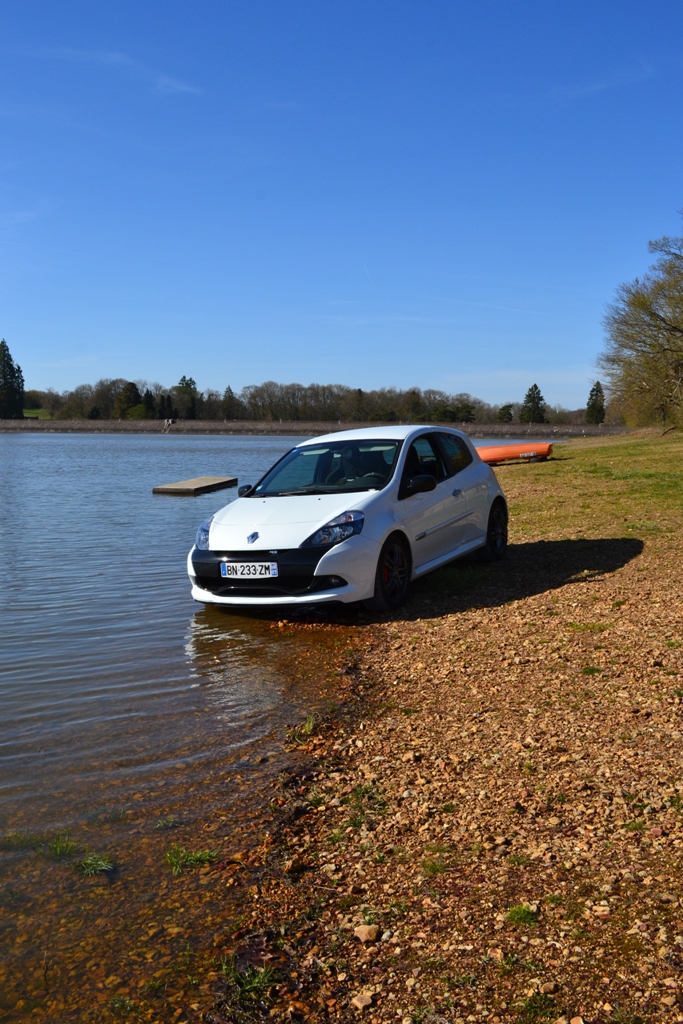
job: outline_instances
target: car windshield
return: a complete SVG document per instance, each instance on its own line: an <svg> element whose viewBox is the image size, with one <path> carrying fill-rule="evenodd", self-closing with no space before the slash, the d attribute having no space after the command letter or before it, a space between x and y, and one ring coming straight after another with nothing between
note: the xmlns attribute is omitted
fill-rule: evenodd
<svg viewBox="0 0 683 1024"><path fill-rule="evenodd" d="M354 440L350 441L333 441L322 444L313 444L293 449L263 477L249 496L275 496L355 492L379 489L385 486L392 476L401 442L393 441Z"/></svg>

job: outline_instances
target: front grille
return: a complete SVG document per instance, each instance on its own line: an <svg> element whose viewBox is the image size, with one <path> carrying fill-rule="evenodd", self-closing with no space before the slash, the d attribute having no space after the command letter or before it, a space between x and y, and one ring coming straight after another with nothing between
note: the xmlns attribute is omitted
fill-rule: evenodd
<svg viewBox="0 0 683 1024"><path fill-rule="evenodd" d="M267 578L251 580L225 580L221 577L197 575L197 586L219 596L262 597L287 596L301 596L339 587L346 586L346 580L338 576L317 576L313 577L292 575L287 577Z"/></svg>
<svg viewBox="0 0 683 1024"><path fill-rule="evenodd" d="M314 576L319 560L327 549L304 549L298 548L278 551L223 552L219 551L195 551L192 556L193 568L200 588L220 596L258 597L273 596L298 596L347 585L347 581L338 576ZM247 579L224 578L220 574L220 563L233 562L275 561L278 565L278 577Z"/></svg>

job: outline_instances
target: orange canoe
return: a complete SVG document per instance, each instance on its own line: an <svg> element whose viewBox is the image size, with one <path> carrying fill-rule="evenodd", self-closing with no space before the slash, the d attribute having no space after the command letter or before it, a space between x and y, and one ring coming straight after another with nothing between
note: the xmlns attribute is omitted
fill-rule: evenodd
<svg viewBox="0 0 683 1024"><path fill-rule="evenodd" d="M552 454L553 444L545 442L529 442L525 443L478 447L477 450L482 460L489 464L496 464L510 460L539 461L545 460Z"/></svg>

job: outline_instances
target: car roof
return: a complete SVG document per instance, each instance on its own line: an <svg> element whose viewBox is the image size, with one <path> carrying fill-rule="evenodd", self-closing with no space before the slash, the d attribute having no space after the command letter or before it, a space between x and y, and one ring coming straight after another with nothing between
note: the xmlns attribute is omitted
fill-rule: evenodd
<svg viewBox="0 0 683 1024"><path fill-rule="evenodd" d="M376 428L362 428L331 433L308 439L296 446L301 447L322 442L361 440L390 440L403 441L415 434L439 430L446 430L467 439L462 432L451 428L438 425L422 424L401 424L390 426L380 426Z"/></svg>

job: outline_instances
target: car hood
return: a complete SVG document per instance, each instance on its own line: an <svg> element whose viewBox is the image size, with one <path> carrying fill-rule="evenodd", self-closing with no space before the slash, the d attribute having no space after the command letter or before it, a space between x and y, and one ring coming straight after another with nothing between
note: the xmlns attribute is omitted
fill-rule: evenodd
<svg viewBox="0 0 683 1024"><path fill-rule="evenodd" d="M262 550L297 547L320 527L347 510L358 509L367 503L369 492L338 495L310 495L263 498L256 497L238 499L221 509L214 517L210 531L210 549L215 550ZM254 531L260 535L250 544L247 539Z"/></svg>

